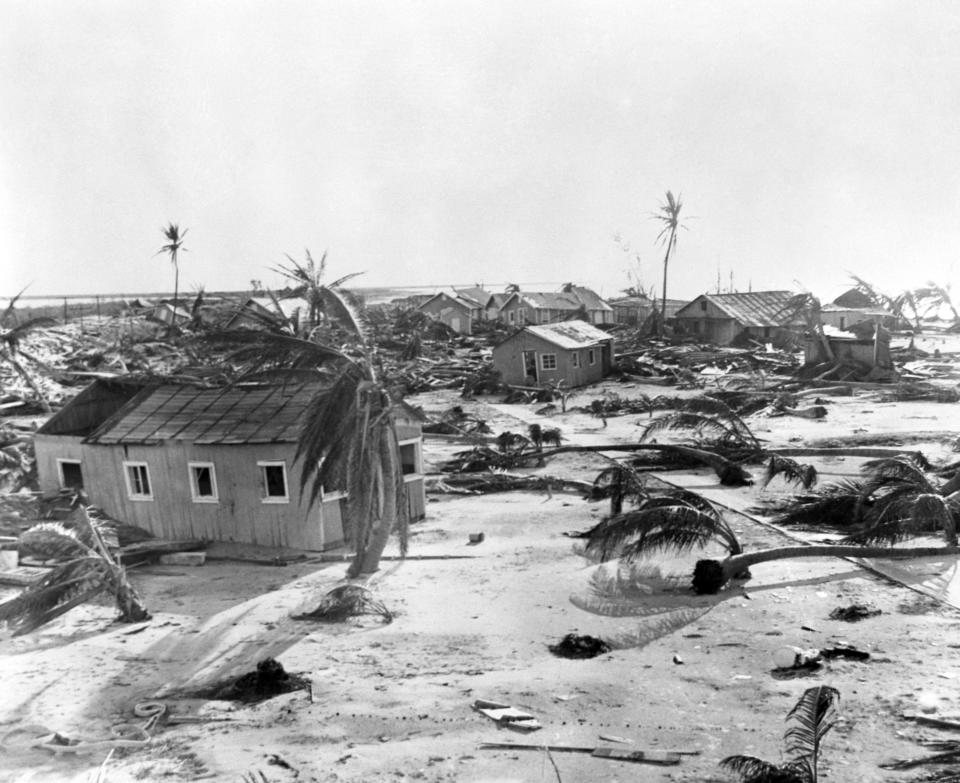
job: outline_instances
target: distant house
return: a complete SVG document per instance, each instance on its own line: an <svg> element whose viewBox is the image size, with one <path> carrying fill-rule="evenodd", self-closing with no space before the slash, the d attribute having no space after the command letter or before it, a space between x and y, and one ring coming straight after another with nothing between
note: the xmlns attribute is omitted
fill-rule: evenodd
<svg viewBox="0 0 960 783"><path fill-rule="evenodd" d="M505 299L505 295L494 294L479 286L454 289L455 295L464 300L473 303L477 310L476 319L495 320L500 307Z"/></svg>
<svg viewBox="0 0 960 783"><path fill-rule="evenodd" d="M767 341L803 325L802 318L794 318L785 323L789 314L786 310L788 303L795 294L790 291L777 290L745 293L703 294L681 308L675 315L675 323L686 331L702 340L719 345L728 345L739 337L746 336L761 341Z"/></svg>
<svg viewBox="0 0 960 783"><path fill-rule="evenodd" d="M247 385L219 388L98 380L78 395L36 432L35 447L40 490L51 491L66 487L82 488L91 502L110 516L139 526L162 538L242 542L267 546L320 550L344 544L342 494L337 487L327 488L316 505L309 505L309 492L301 493L301 466L295 458L301 419L317 388L315 384ZM422 518L424 508L420 423L410 412L397 426L411 518Z"/></svg>
<svg viewBox="0 0 960 783"><path fill-rule="evenodd" d="M455 293L439 292L421 304L416 308L435 319L444 323L456 332L467 335L472 334L474 322L482 317L483 306L478 302Z"/></svg>
<svg viewBox="0 0 960 783"><path fill-rule="evenodd" d="M581 386L598 381L609 373L613 362L613 338L605 332L583 321L572 320L558 323L527 326L515 332L493 349L493 362L504 383L515 385L538 385L563 382L566 387Z"/></svg>
<svg viewBox="0 0 960 783"><path fill-rule="evenodd" d="M653 300L645 296L626 296L607 300L613 311L614 322L619 324L634 325L642 325L657 306Z"/></svg>
<svg viewBox="0 0 960 783"><path fill-rule="evenodd" d="M303 301L298 299L274 299L262 296L249 297L240 303L234 303L229 309L229 313L224 324L225 329L246 328L260 329L281 327L285 324L299 325L300 318L303 308Z"/></svg>
<svg viewBox="0 0 960 783"><path fill-rule="evenodd" d="M181 325L189 323L193 318L189 309L180 304L176 306L171 302L160 302L148 311L147 317L153 320L161 322L168 325L176 324Z"/></svg>
<svg viewBox="0 0 960 783"><path fill-rule="evenodd" d="M613 309L597 294L588 288L568 284L559 292L538 292L516 291L508 295L498 312L498 318L509 326L522 326L526 324L543 324L554 323L579 316L590 324L609 324L614 322Z"/></svg>
<svg viewBox="0 0 960 783"><path fill-rule="evenodd" d="M835 299L832 303L824 305L821 309L821 319L823 324L842 330L848 329L864 322L879 324L890 329L896 325L897 317L885 309L874 304L871 299L856 288L852 288Z"/></svg>

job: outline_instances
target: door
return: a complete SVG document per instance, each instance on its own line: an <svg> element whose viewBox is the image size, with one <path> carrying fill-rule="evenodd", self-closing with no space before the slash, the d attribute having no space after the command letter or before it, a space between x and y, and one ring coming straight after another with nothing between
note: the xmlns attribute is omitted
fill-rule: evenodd
<svg viewBox="0 0 960 783"><path fill-rule="evenodd" d="M461 320L459 316L453 316L450 320L450 325L453 330L458 333L461 333Z"/></svg>
<svg viewBox="0 0 960 783"><path fill-rule="evenodd" d="M538 383L537 356L535 351L522 351L522 359L524 367L524 373L526 382L534 384Z"/></svg>

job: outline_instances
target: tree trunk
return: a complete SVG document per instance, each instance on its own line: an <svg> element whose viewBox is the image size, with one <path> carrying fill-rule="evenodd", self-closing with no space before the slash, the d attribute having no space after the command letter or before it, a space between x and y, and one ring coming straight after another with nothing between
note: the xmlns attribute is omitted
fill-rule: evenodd
<svg viewBox="0 0 960 783"><path fill-rule="evenodd" d="M391 430L384 432L380 438L378 471L383 494L382 503L373 505L372 514L372 529L367 539L367 544L363 551L357 553L357 558L348 573L348 577L371 574L378 570L380 559L401 512L400 503L406 503L405 493L398 486L402 487L403 480L396 441Z"/></svg>
<svg viewBox="0 0 960 783"><path fill-rule="evenodd" d="M776 560L809 557L845 557L891 559L906 559L910 558L960 554L960 547L952 546L908 547L859 546L855 545L820 545L810 546L801 545L768 549L732 556L722 562L723 572L729 579L753 565Z"/></svg>

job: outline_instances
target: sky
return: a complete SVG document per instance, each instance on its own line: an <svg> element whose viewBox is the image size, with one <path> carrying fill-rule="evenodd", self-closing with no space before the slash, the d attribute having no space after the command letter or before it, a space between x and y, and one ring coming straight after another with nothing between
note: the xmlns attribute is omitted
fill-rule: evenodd
<svg viewBox="0 0 960 783"><path fill-rule="evenodd" d="M357 286L482 284L496 291L509 283L547 291L573 281L612 297L631 284L661 292L664 252L655 215L668 190L681 196L683 225L668 273L668 297L684 298L720 290L806 289L828 301L846 290L853 273L891 294L932 281L960 286L960 6L957 2L714 0L459 1L169 0L161 4L129 0L0 0L0 247L3 254L0 295L50 295L173 291L173 266L159 251L169 221L188 229L180 265L180 290L226 290L283 285L276 266L327 252L327 279L361 271Z"/></svg>

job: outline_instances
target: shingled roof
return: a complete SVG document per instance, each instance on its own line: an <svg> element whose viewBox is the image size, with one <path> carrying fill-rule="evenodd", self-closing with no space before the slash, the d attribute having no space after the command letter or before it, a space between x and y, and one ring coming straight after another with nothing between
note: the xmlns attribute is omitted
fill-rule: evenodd
<svg viewBox="0 0 960 783"><path fill-rule="evenodd" d="M316 384L262 385L204 388L182 385L165 384L145 387L91 433L84 442L100 444L152 444L173 440L181 440L201 444L241 444L297 441L302 417L317 388Z"/></svg>

